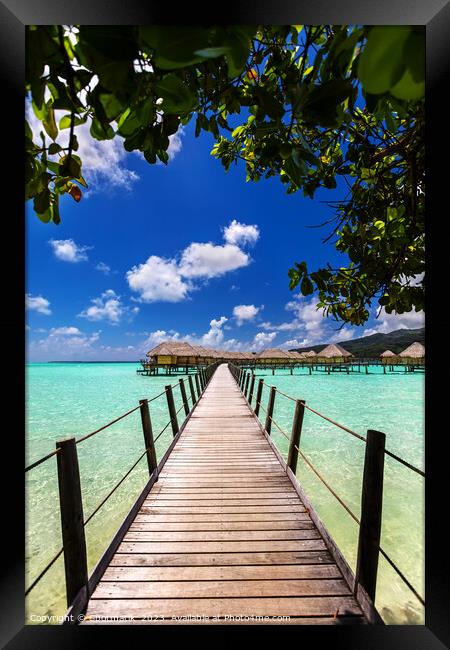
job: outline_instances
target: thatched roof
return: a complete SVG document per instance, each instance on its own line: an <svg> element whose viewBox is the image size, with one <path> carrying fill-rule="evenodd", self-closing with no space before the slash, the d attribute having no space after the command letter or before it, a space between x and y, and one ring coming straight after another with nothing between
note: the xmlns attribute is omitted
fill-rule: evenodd
<svg viewBox="0 0 450 650"><path fill-rule="evenodd" d="M161 343L149 351L146 356L150 357L159 355L170 356L198 356L197 352L195 347L186 342L174 341L166 341Z"/></svg>
<svg viewBox="0 0 450 650"><path fill-rule="evenodd" d="M397 355L393 352L391 350L387 350L380 354L380 357L396 357Z"/></svg>
<svg viewBox="0 0 450 650"><path fill-rule="evenodd" d="M297 360L300 360L305 358L304 354L296 351L287 351L288 354L290 358Z"/></svg>
<svg viewBox="0 0 450 650"><path fill-rule="evenodd" d="M419 342L414 342L398 355L402 357L419 358L425 358L425 349L424 345Z"/></svg>
<svg viewBox="0 0 450 650"><path fill-rule="evenodd" d="M337 344L330 344L320 351L317 356L322 357L328 358L341 357L345 357L352 356L351 353L346 350L341 346Z"/></svg>
<svg viewBox="0 0 450 650"><path fill-rule="evenodd" d="M302 352L301 355L302 353L304 357L313 357L317 356L315 351L314 350L310 350L306 352Z"/></svg>
<svg viewBox="0 0 450 650"><path fill-rule="evenodd" d="M256 356L261 359L285 358L289 358L289 354L285 351L281 349L273 348L269 348L271 349L267 349L263 350L258 354Z"/></svg>

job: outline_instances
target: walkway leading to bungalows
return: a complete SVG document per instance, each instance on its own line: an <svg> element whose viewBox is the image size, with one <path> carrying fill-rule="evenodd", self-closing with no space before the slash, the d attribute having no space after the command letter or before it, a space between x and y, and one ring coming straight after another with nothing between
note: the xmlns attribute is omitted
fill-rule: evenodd
<svg viewBox="0 0 450 650"><path fill-rule="evenodd" d="M123 539L91 597L87 608L85 624L126 623L227 623L364 624L367 620L322 537L226 365L222 364L218 368L194 410L161 473Z"/></svg>

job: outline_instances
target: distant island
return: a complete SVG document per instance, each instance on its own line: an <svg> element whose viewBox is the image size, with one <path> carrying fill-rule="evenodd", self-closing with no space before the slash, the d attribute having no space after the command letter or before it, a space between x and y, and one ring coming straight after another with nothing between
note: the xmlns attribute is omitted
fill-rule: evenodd
<svg viewBox="0 0 450 650"><path fill-rule="evenodd" d="M412 343L416 341L425 344L425 327L418 329L401 329L385 334L379 333L352 340L339 341L337 342L356 357L374 357L378 356L383 352L388 349L397 354L399 353ZM318 352L323 349L324 344L321 344L312 346L300 348L293 348L290 350L299 352L311 350Z"/></svg>

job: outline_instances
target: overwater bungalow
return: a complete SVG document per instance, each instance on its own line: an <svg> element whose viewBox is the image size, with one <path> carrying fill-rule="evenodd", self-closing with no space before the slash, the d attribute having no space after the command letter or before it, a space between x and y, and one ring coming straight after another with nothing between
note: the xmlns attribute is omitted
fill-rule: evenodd
<svg viewBox="0 0 450 650"><path fill-rule="evenodd" d="M174 366L172 367L198 365L199 359L199 354L196 348L188 343L175 341L168 341L159 344L154 348L147 352L146 356L148 360L148 364L153 366Z"/></svg>
<svg viewBox="0 0 450 650"><path fill-rule="evenodd" d="M309 351L299 353L302 354L304 357L305 361L309 363L313 363L316 359L317 355L315 351L313 350L309 350Z"/></svg>
<svg viewBox="0 0 450 650"><path fill-rule="evenodd" d="M398 355L401 360L401 363L411 365L425 365L425 347L422 343L418 342L414 342L410 345Z"/></svg>
<svg viewBox="0 0 450 650"><path fill-rule="evenodd" d="M326 363L330 362L339 363L343 363L351 358L353 355L338 344L328 344L324 349L317 353L316 360L319 362Z"/></svg>
<svg viewBox="0 0 450 650"><path fill-rule="evenodd" d="M263 361L264 363L271 364L288 364L290 360L289 354L285 350L274 348L270 348L262 351L256 355L257 362Z"/></svg>
<svg viewBox="0 0 450 650"><path fill-rule="evenodd" d="M380 359L382 364L393 365L398 363L399 361L398 355L397 355L393 352L391 350L387 350L380 354Z"/></svg>

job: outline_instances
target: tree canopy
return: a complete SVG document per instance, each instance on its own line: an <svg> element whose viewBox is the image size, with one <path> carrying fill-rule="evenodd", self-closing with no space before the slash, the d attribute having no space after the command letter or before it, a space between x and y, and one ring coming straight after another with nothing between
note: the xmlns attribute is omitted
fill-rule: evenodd
<svg viewBox="0 0 450 650"><path fill-rule="evenodd" d="M300 191L312 200L318 188L346 188L342 199L329 204L332 211L326 241L333 238L336 249L345 254L344 266L309 270L306 261L296 262L289 271L290 289L298 287L305 297L318 290L319 308L343 323L364 324L374 303L396 313L424 309L424 125L425 51L423 27L406 26L120 26L27 26L26 41L26 87L34 112L42 125L39 142L34 142L30 126L26 121L26 200L32 199L35 212L43 222L60 223L59 196L69 194L78 203L85 184L76 133L79 124L89 123L91 136L100 141L120 136L127 151L140 150L148 163L168 162L169 136L194 119L196 136L207 130L216 141L211 152L227 170L234 163L244 161L247 182L277 176L289 194ZM57 143L61 131L68 129L68 146ZM66 111L57 124L54 111Z"/></svg>

